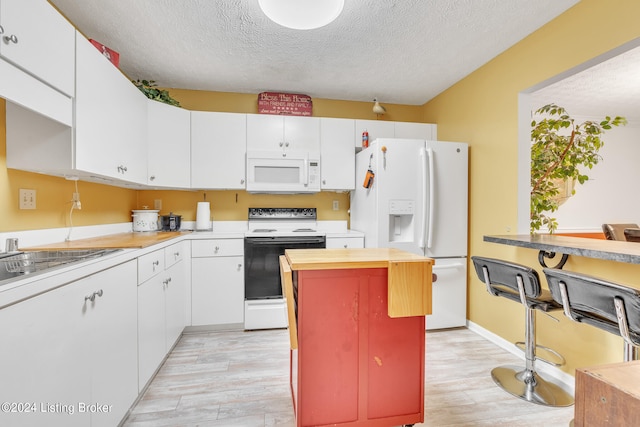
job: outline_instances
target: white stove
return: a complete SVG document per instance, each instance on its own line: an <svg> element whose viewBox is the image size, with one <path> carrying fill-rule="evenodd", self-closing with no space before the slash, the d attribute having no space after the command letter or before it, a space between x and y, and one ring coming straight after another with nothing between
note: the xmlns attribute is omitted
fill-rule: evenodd
<svg viewBox="0 0 640 427"><path fill-rule="evenodd" d="M256 329L287 328L286 302L283 296L280 282L279 257L287 249L326 248L326 234L317 230L317 217L315 208L249 208L248 217L248 230L245 234L244 244L245 262L245 329L251 330Z"/></svg>
<svg viewBox="0 0 640 427"><path fill-rule="evenodd" d="M317 213L316 208L249 208L248 215L248 230L244 236L257 237L307 236L325 236L326 233L317 230Z"/></svg>

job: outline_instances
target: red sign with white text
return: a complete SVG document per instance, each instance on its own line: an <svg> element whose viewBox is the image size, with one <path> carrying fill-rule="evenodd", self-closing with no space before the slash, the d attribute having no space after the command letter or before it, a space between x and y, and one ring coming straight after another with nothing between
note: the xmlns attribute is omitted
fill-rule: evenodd
<svg viewBox="0 0 640 427"><path fill-rule="evenodd" d="M263 92L258 95L258 113L265 114L303 116L312 116L312 101L310 96L301 94L282 93L274 92Z"/></svg>

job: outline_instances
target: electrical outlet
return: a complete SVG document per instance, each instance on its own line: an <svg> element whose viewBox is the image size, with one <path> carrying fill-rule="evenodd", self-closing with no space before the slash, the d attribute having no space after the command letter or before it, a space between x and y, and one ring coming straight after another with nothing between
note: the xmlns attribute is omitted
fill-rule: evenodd
<svg viewBox="0 0 640 427"><path fill-rule="evenodd" d="M74 191L72 200L73 204L73 207L76 209L81 210L81 204L80 197L79 193L75 192Z"/></svg>
<svg viewBox="0 0 640 427"><path fill-rule="evenodd" d="M154 202L154 209L157 210L162 210L162 200L160 199L155 199Z"/></svg>
<svg viewBox="0 0 640 427"><path fill-rule="evenodd" d="M30 189L19 189L19 209L36 209L36 190Z"/></svg>
<svg viewBox="0 0 640 427"><path fill-rule="evenodd" d="M338 200L334 200L333 203L332 207L334 211L340 210L339 209L339 202Z"/></svg>

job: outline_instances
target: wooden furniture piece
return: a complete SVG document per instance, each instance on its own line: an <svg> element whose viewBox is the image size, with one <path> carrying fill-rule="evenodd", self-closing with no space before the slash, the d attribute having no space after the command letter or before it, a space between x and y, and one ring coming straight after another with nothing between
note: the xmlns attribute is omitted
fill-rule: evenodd
<svg viewBox="0 0 640 427"><path fill-rule="evenodd" d="M633 361L579 369L576 370L575 405L575 414L574 423L575 427L590 426L600 427L605 426L626 427L637 426L640 412L640 361Z"/></svg>
<svg viewBox="0 0 640 427"><path fill-rule="evenodd" d="M424 379L425 315L431 312L431 285L433 260L399 250L385 249L309 249L287 250L280 259L283 292L287 299L291 343L290 383L297 426L373 426L408 425L424 421Z"/></svg>

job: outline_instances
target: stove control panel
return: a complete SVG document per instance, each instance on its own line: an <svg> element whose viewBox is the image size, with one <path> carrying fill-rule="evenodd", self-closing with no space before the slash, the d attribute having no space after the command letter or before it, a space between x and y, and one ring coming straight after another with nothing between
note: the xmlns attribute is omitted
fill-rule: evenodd
<svg viewBox="0 0 640 427"><path fill-rule="evenodd" d="M266 219L275 220L281 219L284 220L294 220L298 219L315 220L317 219L317 213L316 208L248 208L248 220Z"/></svg>

